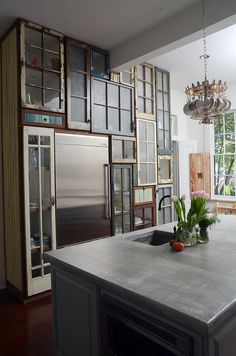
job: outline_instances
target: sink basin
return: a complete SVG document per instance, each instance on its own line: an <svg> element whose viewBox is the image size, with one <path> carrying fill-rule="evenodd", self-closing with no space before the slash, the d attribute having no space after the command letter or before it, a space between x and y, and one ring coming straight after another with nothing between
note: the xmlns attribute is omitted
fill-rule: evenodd
<svg viewBox="0 0 236 356"><path fill-rule="evenodd" d="M169 243L172 238L173 238L173 234L168 232L153 230L153 231L146 233L144 233L140 236L134 236L131 238L129 240L154 246L157 246L162 245L166 243Z"/></svg>

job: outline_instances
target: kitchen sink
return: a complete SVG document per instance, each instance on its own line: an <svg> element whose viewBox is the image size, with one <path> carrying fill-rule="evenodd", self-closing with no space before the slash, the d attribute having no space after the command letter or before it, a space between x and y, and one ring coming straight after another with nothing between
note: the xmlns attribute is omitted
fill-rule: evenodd
<svg viewBox="0 0 236 356"><path fill-rule="evenodd" d="M136 235L138 236L127 237L128 240L132 240L132 241L146 244L154 246L157 246L162 245L166 243L169 243L172 238L173 240L173 233L166 232L162 231L153 230L146 233L138 234Z"/></svg>

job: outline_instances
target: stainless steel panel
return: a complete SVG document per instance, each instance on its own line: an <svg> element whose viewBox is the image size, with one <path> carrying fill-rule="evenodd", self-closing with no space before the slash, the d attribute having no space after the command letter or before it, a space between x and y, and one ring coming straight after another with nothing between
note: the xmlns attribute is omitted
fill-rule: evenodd
<svg viewBox="0 0 236 356"><path fill-rule="evenodd" d="M110 235L110 219L107 213L107 202L109 201L107 197L106 166L108 163L108 138L81 135L55 134L56 160L56 189L57 193L56 197L57 201L57 246L62 246L91 239Z"/></svg>

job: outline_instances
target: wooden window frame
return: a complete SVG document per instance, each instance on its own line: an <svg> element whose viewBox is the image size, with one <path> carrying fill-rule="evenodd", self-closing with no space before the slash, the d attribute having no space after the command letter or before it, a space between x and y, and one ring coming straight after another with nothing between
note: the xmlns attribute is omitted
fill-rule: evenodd
<svg viewBox="0 0 236 356"><path fill-rule="evenodd" d="M133 206L136 207L142 206L145 205L151 205L155 204L156 198L156 186L150 185L151 186L134 187L133 188ZM153 200L140 203L136 203L135 200L135 192L139 190L139 191L142 190L144 191L146 189L152 189L152 199Z"/></svg>
<svg viewBox="0 0 236 356"><path fill-rule="evenodd" d="M64 36L60 33L53 30L48 29L33 23L26 21L21 21L20 28L20 51L21 73L21 104L22 108L28 108L63 113L65 112L65 100L64 77ZM43 62L41 67L30 65L26 63L26 53L25 32L25 28L30 28L43 34L48 34L55 37L59 40L60 46L60 52L58 53L60 61L60 71L52 70L43 66ZM26 99L26 68L40 71L42 74L42 86L38 86L28 85L28 86L40 88L42 91L42 105L27 104ZM44 92L46 88L43 81L43 75L45 72L58 74L60 78L60 90L56 90L48 88L48 90L54 91L60 93L60 107L59 109L43 105L44 103ZM44 45L41 49L43 54L45 50Z"/></svg>
<svg viewBox="0 0 236 356"><path fill-rule="evenodd" d="M169 155L158 155L158 184L172 184L173 182L173 157ZM170 175L168 179L165 179L161 178L161 170L160 166L161 164L161 160L165 160L169 161L169 167Z"/></svg>
<svg viewBox="0 0 236 356"><path fill-rule="evenodd" d="M90 62L91 52L89 46L81 42L67 38L66 41L66 53L67 59L66 63L67 67L67 124L68 128L73 129L77 129L89 131L90 129ZM86 116L84 122L77 122L72 120L71 113L71 96L72 98L71 89L71 71L78 73L80 73L86 76L86 97L78 96L74 96L75 98L86 100ZM85 71L72 69L70 65L71 61L71 47L76 47L84 49L86 52L86 66L87 70Z"/></svg>
<svg viewBox="0 0 236 356"><path fill-rule="evenodd" d="M155 94L156 88L155 84L156 80L155 79L156 75L155 66L152 65L147 63L141 63L143 64L139 64L143 67L143 73L145 73L145 67L147 67L151 69L152 75L152 80L151 82L146 80L144 74L143 79L138 78L137 69L137 67L134 67L134 77L136 96L136 114L137 118L149 119L150 120L156 121L156 92ZM152 86L152 98L150 99L151 98L145 96L145 90L144 92L144 96L140 96L138 93L138 82L142 82L145 87L145 84L148 84ZM146 105L145 103L147 99L152 101L152 114L144 112L139 111L138 108L138 99L140 98L144 99L144 109Z"/></svg>
<svg viewBox="0 0 236 356"><path fill-rule="evenodd" d="M132 163L136 163L136 143L136 138L132 137L118 136L111 136L111 159L112 163L126 163L124 164ZM122 141L122 154L124 154L124 142L127 141L133 142L134 150L134 156L135 158L131 159L124 159L126 158L120 159L114 159L113 156L113 142L116 141Z"/></svg>
<svg viewBox="0 0 236 356"><path fill-rule="evenodd" d="M133 223L134 221L133 229L136 230L145 229L145 226L150 225L155 226L156 224L156 204L141 204L138 206L134 207L133 212ZM143 210L143 217L144 215L144 210L148 208L151 208L152 210L152 214L153 220L152 218L152 223L145 223L136 225L135 222L135 211L138 210Z"/></svg>
<svg viewBox="0 0 236 356"><path fill-rule="evenodd" d="M61 128L65 128L65 115L60 113L54 112L46 112L42 110L25 109L21 109L21 125L35 126L44 127ZM26 113L37 114L44 116L60 116L62 119L62 125L58 124L42 123L26 121L25 119L25 115Z"/></svg>

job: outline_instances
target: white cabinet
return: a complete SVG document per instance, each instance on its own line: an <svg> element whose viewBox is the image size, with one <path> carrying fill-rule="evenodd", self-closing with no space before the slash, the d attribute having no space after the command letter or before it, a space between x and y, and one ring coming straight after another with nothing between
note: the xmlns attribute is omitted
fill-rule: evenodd
<svg viewBox="0 0 236 356"><path fill-rule="evenodd" d="M26 257L27 281L27 295L30 296L47 290L51 288L50 264L44 262L42 256L43 252L56 249L55 222L55 195L54 172L54 133L53 129L33 127L24 127L24 187L25 209Z"/></svg>

